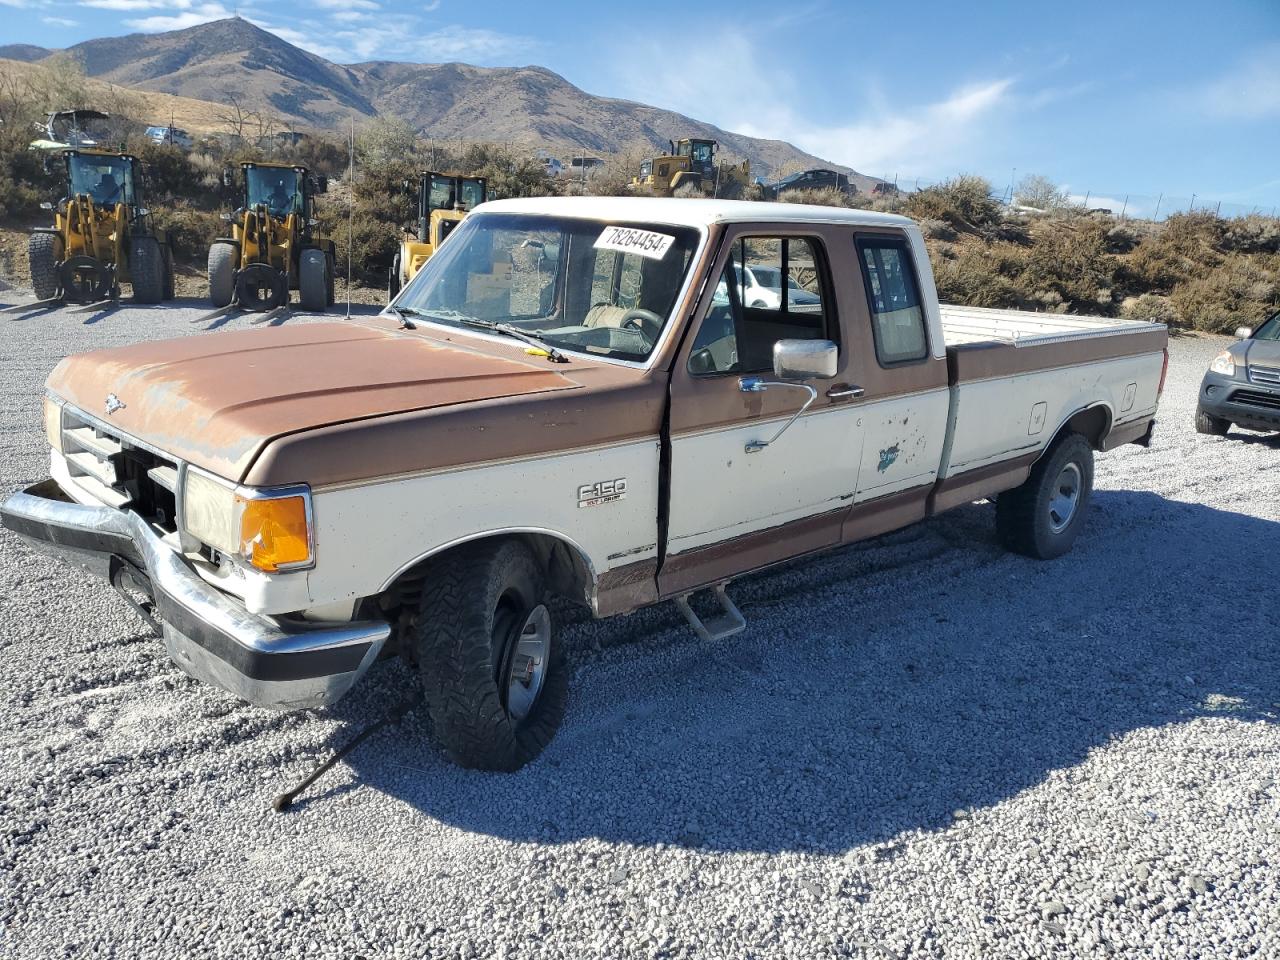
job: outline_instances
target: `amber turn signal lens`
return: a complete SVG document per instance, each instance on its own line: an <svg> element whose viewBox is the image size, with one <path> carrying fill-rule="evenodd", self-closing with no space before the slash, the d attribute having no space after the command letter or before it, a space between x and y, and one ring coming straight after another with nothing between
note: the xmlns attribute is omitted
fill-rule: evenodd
<svg viewBox="0 0 1280 960"><path fill-rule="evenodd" d="M273 573L283 567L306 563L311 560L311 551L306 502L303 496L289 496L279 498L241 499L240 537L242 553L255 568Z"/></svg>

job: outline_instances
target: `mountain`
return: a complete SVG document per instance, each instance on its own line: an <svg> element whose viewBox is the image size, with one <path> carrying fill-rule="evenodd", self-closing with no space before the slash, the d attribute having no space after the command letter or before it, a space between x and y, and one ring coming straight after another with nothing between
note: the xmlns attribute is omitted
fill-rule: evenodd
<svg viewBox="0 0 1280 960"><path fill-rule="evenodd" d="M749 159L754 174L767 176L785 166L839 167L779 140L759 139L733 133L669 110L590 94L543 67L485 68L458 63L418 64L383 61L341 65L307 52L240 18L231 18L176 31L89 40L69 48L90 77L131 88L228 105L233 99L245 110L267 113L298 129L341 127L349 119L392 114L410 123L425 136L443 139L506 141L566 154L577 152L593 154L665 150L668 140L689 136L717 139L726 159ZM34 62L54 52L17 44L0 48L0 57ZM860 188L867 189L876 180L853 174Z"/></svg>
<svg viewBox="0 0 1280 960"><path fill-rule="evenodd" d="M55 51L45 48L28 44L13 44L9 45L0 45L0 59L4 59L23 62L34 62L50 55Z"/></svg>

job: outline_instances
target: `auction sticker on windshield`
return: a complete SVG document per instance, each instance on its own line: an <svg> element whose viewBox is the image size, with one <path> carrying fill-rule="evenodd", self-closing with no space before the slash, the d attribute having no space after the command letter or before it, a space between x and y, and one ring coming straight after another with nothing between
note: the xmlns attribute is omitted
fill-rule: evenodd
<svg viewBox="0 0 1280 960"><path fill-rule="evenodd" d="M674 241L674 236L640 229L617 226L610 226L605 228L594 244L594 248L636 254L649 259L660 260L664 257Z"/></svg>

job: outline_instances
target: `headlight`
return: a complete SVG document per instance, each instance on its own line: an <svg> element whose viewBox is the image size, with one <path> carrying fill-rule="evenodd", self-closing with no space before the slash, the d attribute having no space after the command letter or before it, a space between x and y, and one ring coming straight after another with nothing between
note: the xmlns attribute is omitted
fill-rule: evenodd
<svg viewBox="0 0 1280 960"><path fill-rule="evenodd" d="M1235 364L1233 355L1228 351L1223 351L1212 361L1209 371L1227 376L1234 376L1235 372Z"/></svg>
<svg viewBox="0 0 1280 960"><path fill-rule="evenodd" d="M43 417L47 440L52 448L60 453L62 452L62 406L46 395L44 399Z"/></svg>
<svg viewBox="0 0 1280 960"><path fill-rule="evenodd" d="M190 467L186 472L183 500L183 528L188 535L227 555L241 558L257 569L272 572L309 567L313 562L310 490L304 485L275 488L236 487Z"/></svg>

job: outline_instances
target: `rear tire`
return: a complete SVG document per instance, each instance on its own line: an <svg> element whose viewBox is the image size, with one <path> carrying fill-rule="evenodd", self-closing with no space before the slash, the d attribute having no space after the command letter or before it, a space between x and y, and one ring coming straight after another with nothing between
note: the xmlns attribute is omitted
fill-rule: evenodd
<svg viewBox="0 0 1280 960"><path fill-rule="evenodd" d="M1195 429L1197 433L1214 436L1225 436L1230 428L1231 422L1207 413L1198 407L1195 417Z"/></svg>
<svg viewBox="0 0 1280 960"><path fill-rule="evenodd" d="M239 250L237 244L226 242L216 242L210 246L208 258L209 295L212 305L217 308L228 306L234 298L235 284L235 274L238 266Z"/></svg>
<svg viewBox="0 0 1280 960"><path fill-rule="evenodd" d="M302 309L311 312L324 312L328 305L328 259L323 250L311 248L303 250L300 255L299 272L299 302Z"/></svg>
<svg viewBox="0 0 1280 960"><path fill-rule="evenodd" d="M146 304L157 304L163 299L165 291L165 266L164 257L160 244L153 236L134 237L130 245L129 271L133 290L133 298L135 302Z"/></svg>
<svg viewBox="0 0 1280 960"><path fill-rule="evenodd" d="M408 638L424 684L425 698L437 741L453 760L464 767L512 772L536 757L549 743L564 717L569 676L545 599L544 571L528 548L516 539L464 546L432 566L425 581L419 607ZM532 657L529 650L540 651L541 657Z"/></svg>
<svg viewBox="0 0 1280 960"><path fill-rule="evenodd" d="M60 289L59 268L61 245L59 238L53 233L38 232L30 235L28 239L28 256L34 294L38 300L52 299L58 295Z"/></svg>
<svg viewBox="0 0 1280 960"><path fill-rule="evenodd" d="M1039 559L1053 559L1070 550L1083 525L1093 487L1093 449L1083 436L1073 433L1060 440L1034 465L1028 478L1022 485L999 495L996 504L996 521L999 538L1009 550Z"/></svg>

